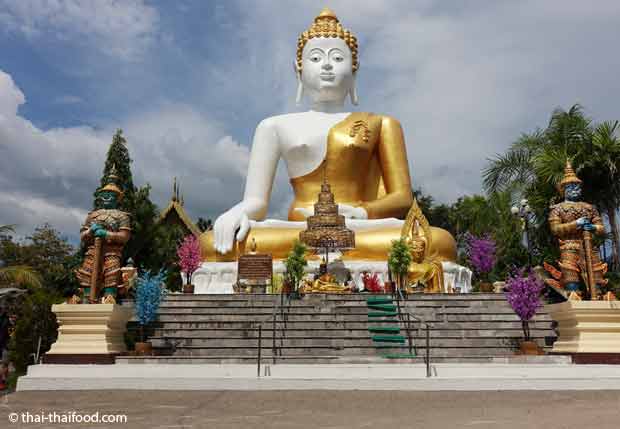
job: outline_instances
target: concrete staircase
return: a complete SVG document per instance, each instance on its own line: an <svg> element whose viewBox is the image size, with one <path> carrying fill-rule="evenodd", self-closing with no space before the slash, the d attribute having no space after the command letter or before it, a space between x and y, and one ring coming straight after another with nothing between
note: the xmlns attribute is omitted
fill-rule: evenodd
<svg viewBox="0 0 620 429"><path fill-rule="evenodd" d="M378 350L368 329L385 323L394 326L394 318L371 320L369 325L368 294L342 295L308 295L301 299L285 302L281 309L279 295L256 294L252 295L169 295L160 307L159 320L150 339L156 352L155 357L140 357L124 356L116 359L121 363L245 363L256 361L259 325L262 326L261 355L265 361L272 359L274 339L277 363L352 363L421 362L425 353L425 332L420 323L412 323L411 335L418 357L404 359L386 359L383 355L408 356L408 342L389 344ZM433 362L489 362L502 357L514 355L522 336L521 323L501 294L446 295L442 294L414 294L401 304L403 308L432 325L430 332L430 354ZM533 339L543 347L549 347L555 337L549 316L541 311L530 324ZM400 335L408 337L402 322ZM275 334L273 329L274 311L276 315Z"/></svg>

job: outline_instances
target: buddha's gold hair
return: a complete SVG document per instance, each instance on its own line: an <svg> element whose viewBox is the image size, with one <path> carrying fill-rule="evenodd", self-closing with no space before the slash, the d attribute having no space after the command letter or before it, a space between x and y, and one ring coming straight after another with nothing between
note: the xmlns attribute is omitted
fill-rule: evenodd
<svg viewBox="0 0 620 429"><path fill-rule="evenodd" d="M335 14L328 8L324 8L322 12L316 17L309 29L300 34L298 38L297 47L296 62L298 71L301 72L302 68L302 56L303 48L310 39L318 37L324 37L341 38L347 45L350 49L352 54L352 68L353 72L357 71L359 67L357 39L350 30L343 28Z"/></svg>

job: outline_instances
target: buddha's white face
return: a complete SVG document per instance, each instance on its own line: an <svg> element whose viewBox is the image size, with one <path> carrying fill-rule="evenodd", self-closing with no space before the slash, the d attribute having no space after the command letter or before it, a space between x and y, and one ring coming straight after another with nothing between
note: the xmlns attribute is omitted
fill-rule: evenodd
<svg viewBox="0 0 620 429"><path fill-rule="evenodd" d="M304 93L310 96L313 102L343 102L352 87L354 80L352 68L352 55L350 49L342 39L318 37L308 40L302 52L302 62L301 81L304 87Z"/></svg>

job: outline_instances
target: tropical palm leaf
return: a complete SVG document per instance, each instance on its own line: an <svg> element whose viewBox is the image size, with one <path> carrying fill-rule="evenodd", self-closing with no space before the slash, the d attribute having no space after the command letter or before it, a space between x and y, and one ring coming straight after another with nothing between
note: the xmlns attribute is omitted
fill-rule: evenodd
<svg viewBox="0 0 620 429"><path fill-rule="evenodd" d="M488 193L505 191L510 186L520 185L527 186L533 178L533 171L531 159L531 153L528 149L522 148L511 148L505 155L497 155L495 158L489 159L489 164L482 172L484 186Z"/></svg>
<svg viewBox="0 0 620 429"><path fill-rule="evenodd" d="M0 284L9 285L41 287L42 285L42 280L40 275L30 267L21 265L18 266L11 266L0 268Z"/></svg>
<svg viewBox="0 0 620 429"><path fill-rule="evenodd" d="M13 232L14 232L14 225L0 225L0 235L7 234Z"/></svg>

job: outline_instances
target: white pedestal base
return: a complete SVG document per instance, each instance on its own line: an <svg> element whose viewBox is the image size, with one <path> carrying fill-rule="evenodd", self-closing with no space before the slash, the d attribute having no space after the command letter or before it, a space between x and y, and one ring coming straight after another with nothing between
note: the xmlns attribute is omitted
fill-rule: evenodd
<svg viewBox="0 0 620 429"><path fill-rule="evenodd" d="M52 306L52 310L56 315L59 324L57 341L51 347L47 355L81 355L116 354L126 352L126 347L123 338L127 323L132 315L132 309L116 304L57 304Z"/></svg>
<svg viewBox="0 0 620 429"><path fill-rule="evenodd" d="M237 281L237 262L206 262L193 274L192 281L195 287L195 294L234 294L232 285ZM467 268L451 262L444 262L444 292L457 288L463 293L471 293L471 271ZM384 283L387 279L387 261L345 261L343 265L350 270L354 282L359 289L363 289L362 273L366 272L378 275L380 281ZM320 261L309 261L306 269L306 273L313 273L318 271ZM285 270L283 261L274 261L274 274L283 274Z"/></svg>
<svg viewBox="0 0 620 429"><path fill-rule="evenodd" d="M620 301L567 301L559 304L546 305L545 310L549 313L550 317L558 323L559 336L552 349L552 353L620 353Z"/></svg>

